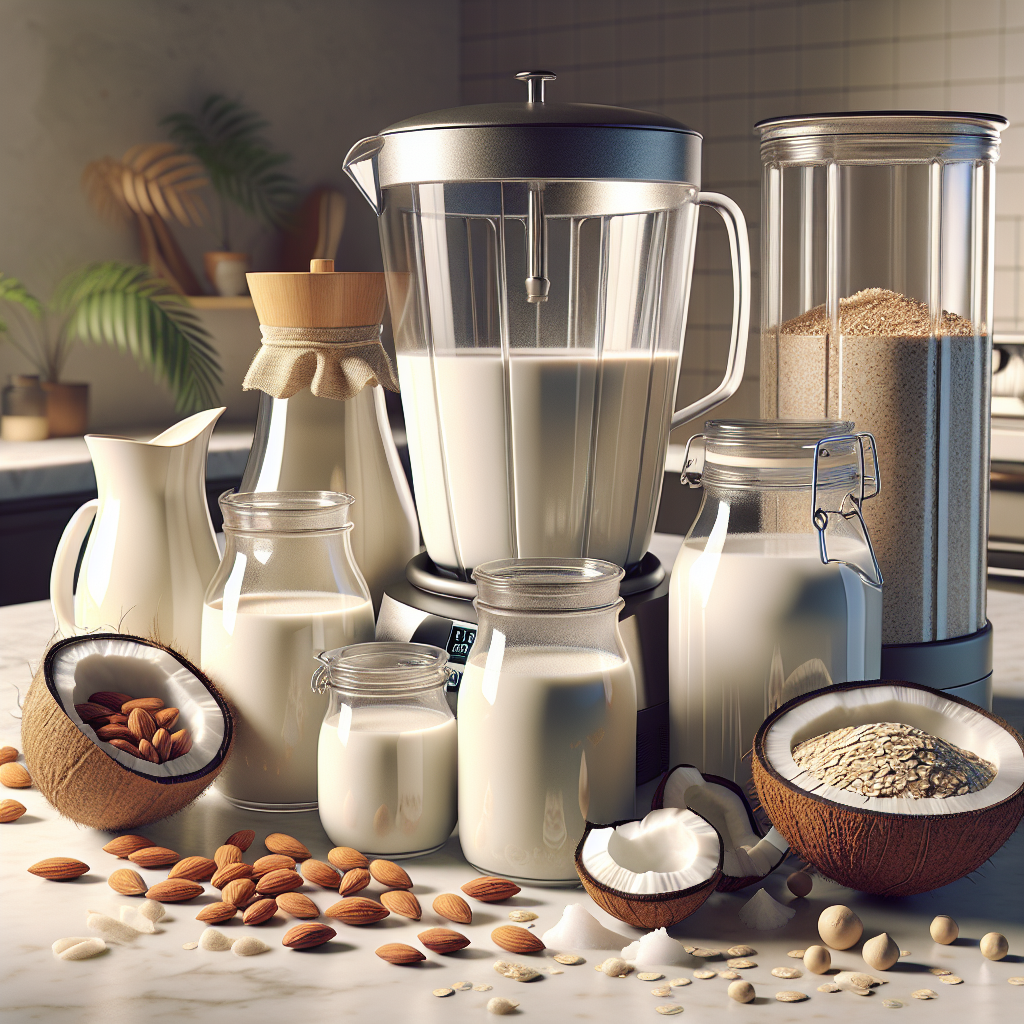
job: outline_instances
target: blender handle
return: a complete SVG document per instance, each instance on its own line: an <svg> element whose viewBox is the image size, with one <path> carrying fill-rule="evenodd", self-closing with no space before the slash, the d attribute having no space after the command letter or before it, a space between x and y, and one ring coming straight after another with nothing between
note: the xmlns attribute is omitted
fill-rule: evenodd
<svg viewBox="0 0 1024 1024"><path fill-rule="evenodd" d="M699 400L672 415L671 430L690 420L703 415L735 394L742 380L747 348L750 308L750 252L745 219L739 206L727 196L711 192L699 192L697 199L698 205L714 209L723 219L729 239L733 273L733 316L729 355L725 375L717 388Z"/></svg>

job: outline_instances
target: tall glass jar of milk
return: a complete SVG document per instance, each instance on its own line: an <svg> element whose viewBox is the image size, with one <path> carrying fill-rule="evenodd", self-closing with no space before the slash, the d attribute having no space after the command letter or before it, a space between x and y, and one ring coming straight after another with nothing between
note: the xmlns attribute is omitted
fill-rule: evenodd
<svg viewBox="0 0 1024 1024"><path fill-rule="evenodd" d="M459 690L459 837L466 859L481 871L535 884L575 884L574 854L587 821L606 823L633 817L635 773L636 693L634 676L619 634L618 616L623 604L617 592L624 570L611 563L594 559L531 558L490 561L476 568L478 631Z"/></svg>
<svg viewBox="0 0 1024 1024"><path fill-rule="evenodd" d="M348 846L369 854L392 858L418 856L438 849L450 836L456 823L457 751L456 721L443 691L449 675L446 652L430 645L394 642L361 643L319 655L322 664L312 678L314 692L328 692L329 704L319 733L319 814L323 828L336 846Z"/></svg>
<svg viewBox="0 0 1024 1024"><path fill-rule="evenodd" d="M669 678L671 763L689 763L744 785L750 780L750 751L755 732L767 715L790 698L830 684L879 677L881 649L882 581L861 512L862 502L878 493L879 479L872 436L854 433L849 421L711 421L688 443L683 480L705 490L700 511L682 545L672 571L669 607Z"/></svg>
<svg viewBox="0 0 1024 1024"><path fill-rule="evenodd" d="M221 563L206 592L202 621L202 668L222 690L237 712L233 751L215 785L233 804L254 810L291 811L317 808L317 741L328 700L310 689L309 680L321 651L373 639L374 619L367 585L351 555L349 510L354 500L350 495L327 491L227 493L220 498L226 544Z"/></svg>

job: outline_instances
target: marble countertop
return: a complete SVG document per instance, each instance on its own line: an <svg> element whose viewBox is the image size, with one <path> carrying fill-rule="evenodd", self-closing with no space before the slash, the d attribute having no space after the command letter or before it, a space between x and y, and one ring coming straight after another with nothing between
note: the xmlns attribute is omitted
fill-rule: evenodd
<svg viewBox="0 0 1024 1024"><path fill-rule="evenodd" d="M977 875L931 893L895 901L863 896L816 877L810 898L795 901L785 888L786 864L764 886L797 913L781 931L753 932L740 923L736 912L757 889L715 896L671 933L688 944L719 948L742 942L755 947L757 968L741 972L757 989L757 1003L748 1007L727 999L725 979L697 980L665 997L651 997L652 982L608 978L591 969L612 952L582 951L586 965L558 967L547 952L524 958L501 952L488 937L514 907L534 909L538 934L553 926L567 903L583 903L602 923L631 940L641 934L600 912L581 889L526 888L507 904L475 904L470 947L452 956L429 954L426 963L404 968L382 962L373 951L387 941L415 942L418 931L444 923L429 908L436 893L453 891L476 874L462 859L456 838L431 857L405 862L425 914L418 924L394 916L364 929L331 921L338 934L328 945L303 953L281 947L280 938L293 922L280 914L261 927L245 927L238 918L219 928L231 936L257 934L274 948L254 958L181 947L198 939L204 925L193 918L211 894L191 903L170 905L158 931L89 961L62 962L49 952L54 939L89 934L84 922L90 909L116 914L118 906L138 902L115 894L105 880L122 863L100 850L110 836L64 820L31 788L0 794L20 800L29 810L18 822L0 826L0 1022L160 1024L351 1020L439 1022L486 1021L486 1000L499 994L521 1002L517 1016L543 1021L657 1020L656 1005L679 1004L687 1021L740 1020L784 1022L876 1020L887 998L902 1001L901 1019L995 1024L1023 1018L1024 988L1008 985L1009 977L1024 976L1024 833L1021 828ZM785 952L814 943L819 911L832 903L848 903L863 918L867 935L887 930L909 955L885 975L889 982L868 998L817 992L818 975L783 982L770 975L772 967L801 966ZM253 827L258 837L245 859L263 855L262 839L273 830L293 834L322 859L331 845L314 814L264 815L234 809L215 792L209 792L181 814L139 831L184 855L211 853L234 830ZM16 694L24 694L53 626L47 603L41 603L0 608L0 743L21 747ZM1024 711L1024 590L992 589L989 610L996 629L996 710L1022 724ZM24 869L40 859L60 854L89 863L90 871L74 882L57 883L33 877ZM563 971L524 985L498 976L490 966L500 957ZM959 921L961 938L952 947L934 945L928 937L928 921L941 912ZM977 939L993 929L1009 938L1012 955L996 963L981 958ZM488 992L463 991L436 999L431 990L460 981L493 986ZM835 968L858 970L864 966L858 953L834 953ZM964 979L962 986L944 986L927 969L945 967ZM805 991L811 998L803 1003L776 1003L776 991ZM324 909L338 897L308 885L303 889ZM915 1001L910 993L924 987L937 992L935 1001ZM692 968L665 967L665 977L692 976ZM638 811L649 805L650 785L638 794ZM153 883L166 871L141 871Z"/></svg>

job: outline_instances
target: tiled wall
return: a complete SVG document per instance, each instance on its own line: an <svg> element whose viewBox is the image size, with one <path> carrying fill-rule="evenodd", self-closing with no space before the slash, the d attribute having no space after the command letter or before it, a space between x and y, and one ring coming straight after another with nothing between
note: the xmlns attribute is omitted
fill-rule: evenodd
<svg viewBox="0 0 1024 1024"><path fill-rule="evenodd" d="M752 125L772 115L848 109L955 109L1001 113L1009 118L997 174L996 331L1024 331L1024 0L602 0L462 0L462 102L484 102L521 97L524 88L511 75L526 68L543 67L559 74L548 95L571 101L602 102L661 111L701 131L705 139L703 188L727 193L738 201L748 219L754 271L751 347L742 391L715 415L756 416L758 359L759 155ZM728 249L714 213L702 213L680 398L684 401L710 390L722 375L731 305Z"/></svg>

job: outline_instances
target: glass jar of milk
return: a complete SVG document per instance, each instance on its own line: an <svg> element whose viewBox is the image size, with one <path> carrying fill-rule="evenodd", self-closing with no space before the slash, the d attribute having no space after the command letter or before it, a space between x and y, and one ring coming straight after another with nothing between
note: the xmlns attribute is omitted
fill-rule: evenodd
<svg viewBox="0 0 1024 1024"><path fill-rule="evenodd" d="M879 677L881 649L882 581L861 512L862 502L878 494L879 478L872 436L854 433L849 421L712 421L687 446L683 481L705 489L700 511L682 545L672 571L669 606L669 691L671 759L746 784L750 778L749 754L756 731L767 715L792 697L835 683Z"/></svg>
<svg viewBox="0 0 1024 1024"><path fill-rule="evenodd" d="M391 858L418 856L434 851L445 843L456 824L457 750L456 722L443 691L449 675L446 652L433 646L411 643L362 643L319 655L322 663L312 678L313 691L329 693L329 704L319 733L319 814L324 829L335 845L352 847L363 852Z"/></svg>
<svg viewBox="0 0 1024 1024"><path fill-rule="evenodd" d="M317 808L317 741L328 700L310 690L309 679L321 651L373 639L374 621L369 592L350 550L352 496L332 491L228 492L219 499L224 518L225 552L205 596L202 623L202 668L227 696L236 713L234 748L215 786L235 805L256 810L291 811Z"/></svg>
<svg viewBox="0 0 1024 1024"><path fill-rule="evenodd" d="M604 824L634 816L636 705L635 680L618 630L622 568L602 560L535 558L491 561L476 568L472 576L477 584L478 631L467 661L459 692L459 837L465 857L480 871L534 884L576 884L574 854L587 820Z"/></svg>

